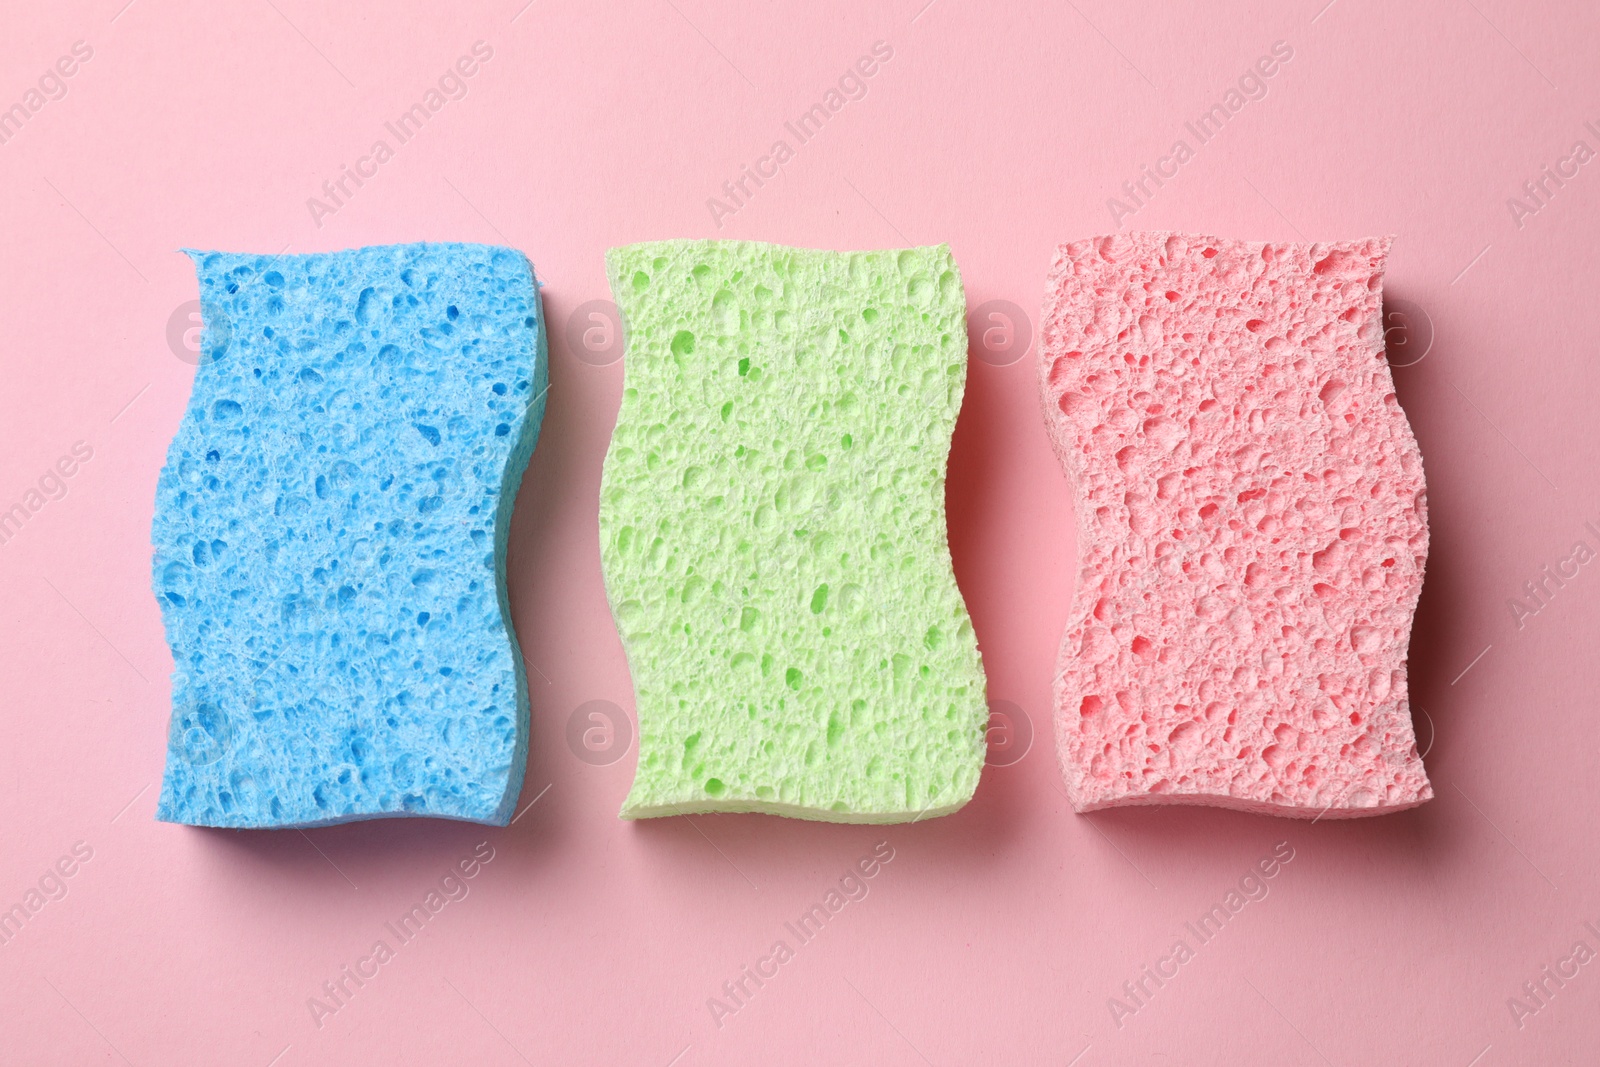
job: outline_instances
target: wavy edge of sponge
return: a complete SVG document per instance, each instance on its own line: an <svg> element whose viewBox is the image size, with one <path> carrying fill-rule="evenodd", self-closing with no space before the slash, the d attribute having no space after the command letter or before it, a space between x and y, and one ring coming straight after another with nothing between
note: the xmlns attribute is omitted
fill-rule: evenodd
<svg viewBox="0 0 1600 1067"><path fill-rule="evenodd" d="M1285 818L1310 820L1362 818L1409 810L1429 801L1435 796L1424 766L1418 796L1395 803L1366 805L1340 804L1353 796L1348 791L1324 808L1275 803L1211 791L1144 793L1128 793L1095 799L1086 797L1082 788L1084 769L1068 758L1063 735L1064 706L1061 700L1069 663L1078 653L1071 638L1091 615L1096 597L1088 595L1081 571L1082 547L1095 539L1079 490L1081 473L1077 455L1054 430L1061 417L1051 402L1048 359L1042 342L1036 347L1034 360L1042 415L1052 449L1071 484L1078 560L1074 566L1074 592L1053 663L1051 707L1056 759L1071 806L1079 814L1124 808L1173 807L1204 807ZM1041 332L1052 318L1056 300L1054 282L1068 256L1068 245L1140 234L1164 238L1176 236L1199 242L1214 242L1258 250L1268 246L1336 249L1378 240L1382 251L1379 274L1385 278L1394 235L1327 241L1247 241L1205 233L1174 230L1156 230L1093 234L1057 243L1051 258L1040 321ZM1409 663L1410 640L1426 571L1426 557L1408 606L1408 623L1402 636L1406 648L1400 662ZM1403 433L1416 452L1419 464L1424 460L1404 409L1399 412ZM1416 747L1408 678L1404 722ZM1380 341L1380 369L1393 392L1392 372ZM1426 512L1419 517L1425 535L1429 532ZM1380 329L1384 289L1379 289Z"/></svg>
<svg viewBox="0 0 1600 1067"><path fill-rule="evenodd" d="M503 795L492 813L485 816L446 812L378 811L296 822L269 823L181 818L166 804L167 773L164 765L155 820L171 824L219 829L268 831L315 828L386 819L417 818L502 827L510 824L525 782L531 735L531 704L524 660L511 611L507 573L510 528L516 499L543 426L549 382L549 351L541 282L532 261L521 250L507 246L469 242L403 242L389 245L371 245L302 255L327 256L386 248L420 246L430 249L478 249L511 254L524 266L531 294L530 310L535 319L530 400L522 412L516 438L508 452L494 519L494 572L501 635L507 643L516 683L517 730ZM157 481L171 463L173 447L184 424L190 419L202 376L212 360L201 359L190 385L190 393L166 451ZM202 288L199 293L202 325L201 352L205 353L207 336L213 333L219 309ZM198 283L200 257L216 254L245 257L252 255L275 263L282 255L182 248L194 266ZM163 635L170 653L174 649L173 634L161 596L151 585L162 611ZM155 542L152 536L152 578L154 583ZM159 513L159 504L152 516L152 535ZM170 741L163 762L171 760ZM173 674L180 670L174 654ZM221 321L232 321L223 309ZM173 710L169 705L169 730Z"/></svg>

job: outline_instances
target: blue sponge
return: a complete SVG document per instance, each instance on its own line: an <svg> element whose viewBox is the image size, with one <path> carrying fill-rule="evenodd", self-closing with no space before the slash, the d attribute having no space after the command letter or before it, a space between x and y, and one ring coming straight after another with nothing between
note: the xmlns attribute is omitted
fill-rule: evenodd
<svg viewBox="0 0 1600 1067"><path fill-rule="evenodd" d="M519 252L481 244L407 244L297 257L191 252L199 280L203 323L201 358L190 400L159 479L153 528L154 584L173 657L171 728L158 819L222 827L302 827L384 816L434 816L505 825L521 788L528 740L528 693L505 592L505 554L513 501L541 423L547 379L545 329L532 268Z"/></svg>

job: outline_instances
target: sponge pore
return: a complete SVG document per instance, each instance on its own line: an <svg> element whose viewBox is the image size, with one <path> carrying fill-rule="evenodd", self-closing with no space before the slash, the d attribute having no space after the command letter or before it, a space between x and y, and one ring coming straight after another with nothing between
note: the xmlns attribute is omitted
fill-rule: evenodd
<svg viewBox="0 0 1600 1067"><path fill-rule="evenodd" d="M969 800L982 770L987 712L976 640L951 568L944 512L945 461L965 379L964 294L948 247L836 254L755 243L670 241L612 249L607 265L627 333L624 397L603 473L599 535L607 589L636 685L640 749L635 780L621 815L628 818L711 811L753 811L835 822L894 822L950 812Z"/></svg>
<svg viewBox="0 0 1600 1067"><path fill-rule="evenodd" d="M469 244L411 244L296 257L192 252L202 297L202 354L188 406L159 478L153 527L154 583L174 661L171 728L158 819L228 828L309 826L382 816L435 816L504 825L524 778L528 730L526 687L505 593L505 557L512 504L541 423L546 379L545 333L534 278L526 258L508 249Z"/></svg>
<svg viewBox="0 0 1600 1067"><path fill-rule="evenodd" d="M1060 247L1048 282L1038 362L1046 419L1055 450L1077 485L1080 576L1054 679L1057 745L1070 800L1078 811L1137 804L1192 803L1301 817L1366 815L1411 807L1433 796L1415 745L1407 693L1406 653L1428 545L1421 455L1394 392L1382 345L1381 288L1388 238L1329 244L1257 244L1182 234L1138 233L1081 240Z"/></svg>

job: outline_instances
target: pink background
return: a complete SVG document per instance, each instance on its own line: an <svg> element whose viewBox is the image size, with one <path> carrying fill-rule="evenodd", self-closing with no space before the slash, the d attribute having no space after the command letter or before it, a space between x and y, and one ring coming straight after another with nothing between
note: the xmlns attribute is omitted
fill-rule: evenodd
<svg viewBox="0 0 1600 1067"><path fill-rule="evenodd" d="M1515 220L1506 200L1600 125L1600 11L1581 3L1246 0L1178 10L1097 0L999 6L959 0L754 5L695 0L544 0L331 10L304 0L214 4L103 0L18 7L0 36L0 106L9 106L80 39L94 54L1 150L0 507L10 507L79 440L94 454L1 550L0 907L11 907L81 840L93 856L0 952L0 1060L7 1064L641 1063L1590 1064L1600 1032L1600 963L1590 962L1520 1027L1506 1001L1600 926L1595 768L1600 566L1587 565L1519 628L1507 602L1599 521L1592 317L1600 268L1600 164L1586 165L1537 212ZM507 242L536 263L556 332L585 300L604 299L603 249L642 238L727 236L841 249L949 241L974 305L1007 298L1035 315L1053 245L1111 227L1106 200L1182 136L1196 155L1123 225L1282 240L1397 234L1387 291L1416 308L1396 386L1426 455L1434 543L1411 662L1419 731L1438 799L1402 816L1318 825L1199 809L1072 815L1049 748L1049 678L1073 583L1071 496L1045 440L1031 363L973 363L950 466L951 542L995 698L1023 708L1039 735L1020 763L987 769L974 802L954 817L877 830L745 816L618 822L634 754L602 767L580 762L565 741L568 716L590 699L632 707L630 680L603 594L596 541L596 487L621 385L621 365L592 366L556 340L548 418L517 508L511 547L512 605L533 685L533 741L522 818L504 831L414 820L242 835L154 823L167 726L169 658L148 580L153 483L194 373L167 342L168 318L197 292L181 247L304 252L419 239ZM881 39L894 57L748 204L716 228L705 202ZM494 58L346 204L315 226L305 204L479 39ZM880 839L895 859L736 1014L715 1023L706 1005ZM1295 853L1269 887L1119 1028L1107 1003L1280 841ZM430 924L318 1028L306 1001L485 839L495 857ZM1280 39L1294 56L1208 145L1183 130Z"/></svg>

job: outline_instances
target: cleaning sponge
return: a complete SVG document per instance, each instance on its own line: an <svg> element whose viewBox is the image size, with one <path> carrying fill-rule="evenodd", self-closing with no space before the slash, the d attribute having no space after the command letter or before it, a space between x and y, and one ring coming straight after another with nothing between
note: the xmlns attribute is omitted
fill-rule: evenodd
<svg viewBox="0 0 1600 1067"><path fill-rule="evenodd" d="M528 734L527 689L509 618L503 571L512 504L542 418L546 377L544 330L534 278L526 258L508 249L469 244L412 244L280 258L194 251L204 323L199 366L189 402L158 482L154 524L154 583L174 661L171 730L158 816L165 821L227 827L308 826L381 816L427 815L499 824L508 822L523 778Z"/></svg>
<svg viewBox="0 0 1600 1067"><path fill-rule="evenodd" d="M983 673L971 624L952 574L943 508L945 461L965 379L964 295L948 247L838 254L743 242L667 241L612 249L607 266L626 326L625 388L601 483L600 537L608 592L636 685L640 748L636 777L621 814L627 818L710 811L755 811L838 822L894 822L953 811L971 796L983 765L986 710Z"/></svg>
<svg viewBox="0 0 1600 1067"><path fill-rule="evenodd" d="M1071 802L1078 811L1137 804L1192 803L1304 817L1365 815L1411 807L1433 796L1414 742L1407 692L1406 653L1428 545L1421 455L1394 392L1382 345L1381 288L1388 238L1328 244L1256 244L1183 234L1139 233L1076 241L1060 247L1047 286L1039 364L1046 419L1056 452L1077 483L1080 578L1054 681L1057 746Z"/></svg>

